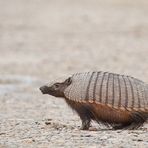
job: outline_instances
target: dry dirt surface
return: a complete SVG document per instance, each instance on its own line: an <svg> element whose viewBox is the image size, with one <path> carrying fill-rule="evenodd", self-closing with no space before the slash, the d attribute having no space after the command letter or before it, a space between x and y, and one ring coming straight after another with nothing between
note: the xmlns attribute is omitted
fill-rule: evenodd
<svg viewBox="0 0 148 148"><path fill-rule="evenodd" d="M69 148L73 147L88 148L148 148L148 124L145 124L143 128L131 131L125 130L120 130L114 131L98 125L94 123L93 124L97 129L97 131L83 131L79 130L81 123L79 118L66 104L63 99L59 99L41 94L38 88L45 83L62 76L77 72L92 71L107 71L131 75L148 83L148 4L148 0L136 0L132 1L126 0L38 0L0 0L0 148L10 148L25 147L42 148L55 148L60 147Z"/></svg>

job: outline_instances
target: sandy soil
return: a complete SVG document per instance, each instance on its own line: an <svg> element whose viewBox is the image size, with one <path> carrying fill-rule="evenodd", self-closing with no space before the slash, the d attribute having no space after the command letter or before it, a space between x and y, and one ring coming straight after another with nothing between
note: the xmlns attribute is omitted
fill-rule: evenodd
<svg viewBox="0 0 148 148"><path fill-rule="evenodd" d="M132 1L124 0L81 0L49 0L0 0L0 147L6 148L25 147L69 147L120 148L148 148L148 123L141 129L133 131L116 131L108 130L95 124L94 125L99 130L95 131L79 131L81 123L77 115L73 113L63 100L48 96L44 96L39 92L38 88L43 84L57 78L71 73L95 70L100 70L126 74L136 77L144 81L148 82L148 28L148 2L145 0L136 0Z"/></svg>

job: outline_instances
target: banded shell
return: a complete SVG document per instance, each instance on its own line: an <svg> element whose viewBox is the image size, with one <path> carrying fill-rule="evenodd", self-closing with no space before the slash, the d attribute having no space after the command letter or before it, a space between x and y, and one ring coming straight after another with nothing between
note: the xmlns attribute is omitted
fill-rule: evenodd
<svg viewBox="0 0 148 148"><path fill-rule="evenodd" d="M72 79L72 83L65 89L64 93L67 99L79 102L84 102L86 101L99 103L108 105L114 108L122 108L128 110L147 110L148 108L148 85L145 83L135 78L128 76L111 73L105 72L90 72L86 73L81 73L73 74L71 78Z"/></svg>

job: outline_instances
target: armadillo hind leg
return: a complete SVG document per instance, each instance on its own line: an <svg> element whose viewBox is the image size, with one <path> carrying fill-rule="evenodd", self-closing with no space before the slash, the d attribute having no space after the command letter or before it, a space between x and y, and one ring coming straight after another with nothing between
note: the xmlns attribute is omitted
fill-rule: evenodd
<svg viewBox="0 0 148 148"><path fill-rule="evenodd" d="M118 125L113 127L114 130L118 130L122 129L127 130L125 129L131 130L138 129L141 125L142 127L143 123L137 123L133 122L129 124L124 124Z"/></svg>
<svg viewBox="0 0 148 148"><path fill-rule="evenodd" d="M131 115L132 122L130 126L129 124L129 127L126 129L136 129L142 126L145 121L146 123L147 117L147 113L140 112L136 111L137 112L133 112Z"/></svg>
<svg viewBox="0 0 148 148"><path fill-rule="evenodd" d="M125 129L132 130L137 129L142 126L145 121L147 120L147 116L143 113L139 112L133 112L131 115L131 121L129 123L118 125L113 127L113 129L117 130L120 129Z"/></svg>

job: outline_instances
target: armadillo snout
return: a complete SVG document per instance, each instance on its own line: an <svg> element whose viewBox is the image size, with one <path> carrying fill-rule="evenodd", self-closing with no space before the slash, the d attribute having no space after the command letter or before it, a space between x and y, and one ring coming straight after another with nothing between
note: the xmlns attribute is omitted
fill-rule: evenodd
<svg viewBox="0 0 148 148"><path fill-rule="evenodd" d="M44 85L46 86L43 86L39 88L43 94L48 94L49 90L48 86Z"/></svg>

